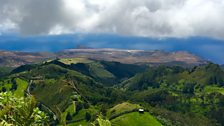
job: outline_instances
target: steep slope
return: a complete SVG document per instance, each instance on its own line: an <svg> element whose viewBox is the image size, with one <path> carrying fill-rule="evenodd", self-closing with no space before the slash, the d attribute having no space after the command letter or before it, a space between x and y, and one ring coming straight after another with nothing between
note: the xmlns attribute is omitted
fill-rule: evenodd
<svg viewBox="0 0 224 126"><path fill-rule="evenodd" d="M70 113L73 116L80 116L78 113L81 109L90 109L91 105L99 104L105 102L111 101L109 95L105 95L108 89L104 87L101 83L97 82L90 77L73 70L70 70L55 64L43 64L39 65L33 65L33 67L26 67L29 69L18 69L13 71L15 72L6 78L2 78L2 83L3 87L0 86L1 90L4 86L4 91L13 91L15 95L19 94L20 95L24 95L24 91L26 95L32 94L40 104L40 108L49 113L52 117L54 116L63 124L64 120L66 122L65 118L68 113L64 116L62 115L70 106L77 111ZM85 115L86 114L82 115L82 119L85 119ZM17 82L17 79L22 80ZM71 119L66 121L72 121Z"/></svg>
<svg viewBox="0 0 224 126"><path fill-rule="evenodd" d="M117 62L101 61L92 60L84 58L69 58L67 59L62 59L54 60L50 62L47 63L51 64L55 64L63 67L68 69L77 71L85 75L92 77L93 79L102 83L109 86L117 84L130 77L135 75L137 73L143 72L147 67L146 65L142 65L126 64L121 63Z"/></svg>
<svg viewBox="0 0 224 126"><path fill-rule="evenodd" d="M218 116L219 114L223 115L223 109L224 87L224 72L222 68L218 65L214 64L207 64L209 65L200 66L189 69L177 67L167 67L161 66L156 68L152 68L145 72L137 75L127 80L122 83L122 87L132 94L130 98L134 102L139 102L148 103L153 106L164 108L172 111L184 113L189 113L193 114L196 118L203 118L197 115L205 116L205 118L210 118L216 121L222 125L224 125L223 116Z"/></svg>
<svg viewBox="0 0 224 126"><path fill-rule="evenodd" d="M223 86L224 84L224 72L220 66L215 64L209 64L207 65L195 67L191 69L188 69L180 67L170 67L162 66L154 68L150 68L145 72L137 75L133 77L128 80L123 82L123 86L129 90L143 89L147 89L147 87L160 87L162 83L163 84L165 83L170 86L175 86L175 84L179 83L180 80L190 82L188 83L193 83L197 84L201 86L206 85L214 85Z"/></svg>

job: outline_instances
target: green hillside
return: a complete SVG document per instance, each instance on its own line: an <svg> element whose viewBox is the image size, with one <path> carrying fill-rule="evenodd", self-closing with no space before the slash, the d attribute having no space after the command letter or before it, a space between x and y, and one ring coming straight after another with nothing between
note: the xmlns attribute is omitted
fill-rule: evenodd
<svg viewBox="0 0 224 126"><path fill-rule="evenodd" d="M82 58L73 58L71 59L60 59L49 62L46 64L55 64L68 69L77 71L83 74L91 77L97 81L104 84L105 85L109 86L117 84L128 78L135 75L137 73L143 72L147 67L144 65L124 64L116 62L100 61L93 60Z"/></svg>
<svg viewBox="0 0 224 126"><path fill-rule="evenodd" d="M150 68L145 72L136 75L128 80L124 81L121 85L128 90L143 90L148 88L149 87L155 88L166 87L175 88L175 90L180 90L184 88L183 86L192 86L190 85L196 86L196 85L202 88L203 86L212 85L223 86L224 84L224 72L218 65L212 64L207 64L209 65L199 67L195 67L191 69L186 69L179 67L170 67L162 66L155 68Z"/></svg>
<svg viewBox="0 0 224 126"><path fill-rule="evenodd" d="M127 92L132 92L130 98L133 102L137 102L148 103L152 106L154 106L167 109L171 111L183 113L190 113L198 118L198 113L206 120L210 119L215 120L224 125L223 116L219 116L217 115L223 113L223 93L224 75L224 71L218 65L212 64L208 64L208 65L196 67L191 69L185 69L177 67L168 67L162 66L155 68L150 68L145 72L137 75L123 82L121 85Z"/></svg>
<svg viewBox="0 0 224 126"><path fill-rule="evenodd" d="M138 104L132 104L128 102L124 102L119 104L118 104L112 108L108 109L107 114L107 116L111 118L111 117L115 117L123 113L132 112L134 110L135 111L139 109L140 108L142 107Z"/></svg>
<svg viewBox="0 0 224 126"><path fill-rule="evenodd" d="M11 75L6 78L2 78L1 90L6 91L13 91L16 96L23 96L29 94L33 95L40 104L40 106L44 111L49 112L50 116L56 116L60 124L75 124L93 121L101 111L101 105L110 103L114 104L119 101L123 99L124 94L120 95L118 94L122 93L116 89L103 86L109 84L102 83L103 79L107 82L111 77L114 81L117 79L113 74L105 69L103 65L96 61L87 62L84 65L88 66L88 71L83 71L83 69L79 67L73 67L77 64L71 63L70 65L57 61L51 61L49 62L45 62L42 64L37 64L25 65L15 69L11 73ZM90 117L86 121L86 114L88 113ZM67 61L67 59L62 61ZM68 120L68 115L70 117Z"/></svg>
<svg viewBox="0 0 224 126"><path fill-rule="evenodd" d="M162 126L162 124L152 116L148 113L141 114L137 112L133 112L131 113L125 114L118 117L112 120L111 119L112 125L113 126Z"/></svg>
<svg viewBox="0 0 224 126"><path fill-rule="evenodd" d="M9 74L13 68L7 67L1 67L0 65L0 76L3 76Z"/></svg>
<svg viewBox="0 0 224 126"><path fill-rule="evenodd" d="M65 58L63 59L59 59L59 61L63 63L68 65L80 63L90 63L94 61L84 58Z"/></svg>
<svg viewBox="0 0 224 126"><path fill-rule="evenodd" d="M15 69L9 74L4 76L0 76L0 92L11 92L17 97L33 95L37 101L38 106L42 111L46 112L49 117L49 122L53 125L77 125L81 124L85 126L93 123L97 125L97 119L100 114L103 119L109 119L112 125L123 126L133 126L144 125L149 126L153 125L180 126L203 126L224 125L224 87L224 70L218 65L214 64L210 64L188 68L177 66L160 66L150 67L146 65L126 64L115 62L98 61L82 59L59 59L37 64L24 65ZM144 114L139 114L138 109L142 107L145 111Z"/></svg>

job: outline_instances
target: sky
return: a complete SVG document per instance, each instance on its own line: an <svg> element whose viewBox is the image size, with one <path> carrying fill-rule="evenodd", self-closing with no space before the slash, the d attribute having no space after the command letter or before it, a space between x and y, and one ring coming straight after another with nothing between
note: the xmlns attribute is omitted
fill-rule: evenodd
<svg viewBox="0 0 224 126"><path fill-rule="evenodd" d="M1 34L9 32L16 32L27 35L46 34L58 34L79 32L102 33L115 33L119 34L149 37L173 37L177 38L197 36L203 36L221 39L224 39L224 27L223 23L224 17L224 0L0 0L0 22Z"/></svg>
<svg viewBox="0 0 224 126"><path fill-rule="evenodd" d="M57 51L60 49L72 48L76 44L86 44L89 46L105 47L143 49L161 49L170 51L174 50L186 50L194 53L201 51L200 56L210 59L216 59L215 62L224 63L223 56L224 52L222 51L224 40L224 27L223 23L224 17L224 0L0 0L0 49L31 51ZM40 46L33 47L37 42ZM94 41L90 39L94 37ZM86 43L82 43L84 39ZM56 47L57 43L60 47ZM203 51L207 53L201 54ZM28 46L21 46L23 45L30 45ZM141 41L143 38L144 42Z"/></svg>

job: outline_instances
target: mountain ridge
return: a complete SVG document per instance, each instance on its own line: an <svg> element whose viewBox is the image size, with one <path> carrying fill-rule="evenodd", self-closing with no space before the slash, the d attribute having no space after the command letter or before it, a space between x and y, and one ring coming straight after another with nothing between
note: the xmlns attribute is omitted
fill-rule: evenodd
<svg viewBox="0 0 224 126"><path fill-rule="evenodd" d="M117 62L132 64L176 64L182 64L191 66L203 64L205 64L208 62L201 58L190 53L185 51L169 52L162 51L156 50L152 51L138 50L130 50L118 49L108 48L96 49L90 48L86 48L84 49L69 49L54 53L46 52L32 52L10 51L1 51L0 49L0 66L15 67L17 67L23 65L32 63L45 61L49 59L64 58L73 58L82 57L94 60L112 61Z"/></svg>

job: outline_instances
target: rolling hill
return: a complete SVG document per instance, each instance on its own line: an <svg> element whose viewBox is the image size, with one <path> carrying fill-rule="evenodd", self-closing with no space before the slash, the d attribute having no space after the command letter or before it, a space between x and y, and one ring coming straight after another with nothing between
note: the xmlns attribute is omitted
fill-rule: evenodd
<svg viewBox="0 0 224 126"><path fill-rule="evenodd" d="M152 66L144 64L126 64L112 61L96 60L82 57L82 58L59 58L52 60L48 60L34 64L23 65L0 77L0 92L12 91L18 97L29 95L33 95L38 102L38 107L49 115L51 124L56 125L62 125L66 124L71 125L88 125L96 119L99 114L105 118L109 119L113 125L121 126L125 125L132 126L144 125L148 126L153 125L183 126L181 125L192 126L204 126L223 125L223 101L224 71L220 66L212 63L193 67L169 66L164 65ZM145 110L145 114L138 114L139 107Z"/></svg>

